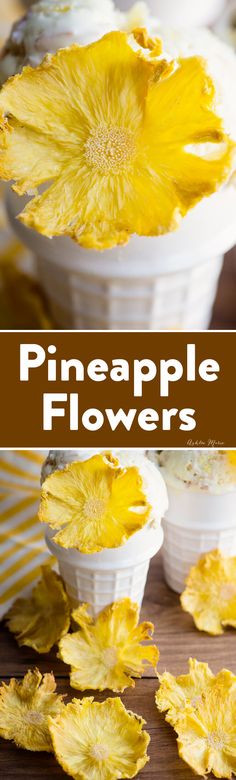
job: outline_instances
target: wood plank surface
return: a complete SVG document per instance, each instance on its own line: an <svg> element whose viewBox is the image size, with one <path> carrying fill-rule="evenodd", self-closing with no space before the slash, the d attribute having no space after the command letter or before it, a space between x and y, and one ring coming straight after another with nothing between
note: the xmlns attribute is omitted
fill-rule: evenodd
<svg viewBox="0 0 236 780"><path fill-rule="evenodd" d="M167 587L163 578L161 555L159 554L151 564L142 612L142 618L155 622L155 640L159 647L161 655L159 665L160 673L167 669L175 674L184 673L187 669L187 661L190 656L209 663L215 673L225 666L236 673L236 633L229 629L222 637L212 638L195 630L191 618L181 610L178 596ZM178 758L174 733L170 726L165 723L164 717L157 712L154 699L158 685L155 676L149 673L145 678L137 681L135 689L124 693L122 697L125 706L143 716L147 722L147 728L151 737L149 752L150 761L137 777L144 780L193 780L194 776L190 769ZM56 651L42 657L27 648L19 648L14 640L2 623L0 627L0 678L6 681L12 676L21 678L30 667L37 665L42 672L53 670L57 680L59 692L66 693L69 700L80 694L69 687L68 668L56 658ZM52 755L41 753L35 754L18 749L5 740L0 740L0 777L7 780L16 780L24 777L39 780L43 778L61 778L66 777ZM96 695L96 699L102 701L111 693Z"/></svg>

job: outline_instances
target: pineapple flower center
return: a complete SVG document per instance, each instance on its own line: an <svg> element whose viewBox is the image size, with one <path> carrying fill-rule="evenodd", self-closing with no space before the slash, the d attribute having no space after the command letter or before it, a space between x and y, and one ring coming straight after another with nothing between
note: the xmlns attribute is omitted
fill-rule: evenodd
<svg viewBox="0 0 236 780"><path fill-rule="evenodd" d="M132 132L126 128L114 125L100 125L90 133L84 147L86 160L88 164L99 172L105 174L118 174L126 169L134 158L135 148L134 136Z"/></svg>
<svg viewBox="0 0 236 780"><path fill-rule="evenodd" d="M212 732L209 734L207 739L208 747L215 750L221 750L224 748L225 742L225 735L224 733L219 731L220 732Z"/></svg>
<svg viewBox="0 0 236 780"><path fill-rule="evenodd" d="M96 760L99 761L103 761L107 759L109 754L107 747L101 744L96 744L92 747L91 752L91 757Z"/></svg>
<svg viewBox="0 0 236 780"><path fill-rule="evenodd" d="M90 519L97 520L101 519L104 515L106 507L106 505L105 501L99 498L93 497L89 497L84 504L83 511L85 517Z"/></svg>
<svg viewBox="0 0 236 780"><path fill-rule="evenodd" d="M236 596L236 587L235 585L230 583L226 583L221 587L220 596L223 601L228 601L235 596Z"/></svg>
<svg viewBox="0 0 236 780"><path fill-rule="evenodd" d="M25 718L26 722L33 725L41 725L44 721L44 717L41 713L37 711L30 710L26 713Z"/></svg>
<svg viewBox="0 0 236 780"><path fill-rule="evenodd" d="M191 700L191 705L194 707L198 707L196 706L200 703L201 699L201 695L200 695L193 697ZM183 706L185 706L184 704Z"/></svg>
<svg viewBox="0 0 236 780"><path fill-rule="evenodd" d="M110 648L106 648L103 655L103 660L104 664L108 669L112 669L116 666L118 658L117 656L117 652L116 648L112 647Z"/></svg>

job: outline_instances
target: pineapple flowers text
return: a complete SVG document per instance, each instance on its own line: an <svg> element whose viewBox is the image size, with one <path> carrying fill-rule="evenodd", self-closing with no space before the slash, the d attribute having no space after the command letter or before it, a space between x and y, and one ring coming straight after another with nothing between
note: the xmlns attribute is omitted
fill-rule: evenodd
<svg viewBox="0 0 236 780"><path fill-rule="evenodd" d="M113 383L128 383L133 403L136 398L142 398L147 383L155 383L155 392L158 399L169 398L171 388L182 379L189 383L195 382L197 377L208 383L216 382L219 378L220 364L214 359L208 358L198 363L195 344L187 344L184 363L175 358L161 359L157 362L148 358L128 360L116 357L108 363L98 356L85 365L79 358L63 359L56 359L57 347L51 343L45 350L39 343L20 344L20 382L30 382L32 374L42 366L46 367L48 383L59 382L65 384L75 380L79 385L88 379L94 381L94 392L96 397L96 383L104 383L109 380ZM191 431L196 428L196 410L192 408L163 408L159 411L155 408L143 408L141 411L133 406L127 410L120 408L106 408L102 411L94 406L87 409L80 415L80 396L78 392L44 392L42 400L42 422L44 431L51 431L55 429L57 418L65 417L70 431L78 431L82 427L89 431L97 431L102 428L106 418L112 431L123 426L127 431L131 430L135 421L143 431L153 431L160 427L163 431L171 431L173 419L178 420L179 430Z"/></svg>

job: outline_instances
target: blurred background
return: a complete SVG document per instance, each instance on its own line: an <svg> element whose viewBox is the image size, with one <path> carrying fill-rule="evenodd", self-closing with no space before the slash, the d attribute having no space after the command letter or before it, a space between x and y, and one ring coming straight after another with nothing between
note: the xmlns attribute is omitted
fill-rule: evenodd
<svg viewBox="0 0 236 780"><path fill-rule="evenodd" d="M20 243L13 233L7 221L4 204L4 185L0 185L0 329L47 329L55 327L47 310L47 304L35 275L33 256ZM200 0L196 3L192 0L148 0L152 13L158 16L166 23L171 23L175 26L207 24L213 28L217 33L221 37L236 49L236 0ZM211 328L216 329L236 329L236 248L226 256L221 277L213 313ZM3 46L13 24L31 4L30 0L0 0L0 45ZM131 5L131 0L117 0L117 5L124 9ZM53 3L57 0L48 0Z"/></svg>

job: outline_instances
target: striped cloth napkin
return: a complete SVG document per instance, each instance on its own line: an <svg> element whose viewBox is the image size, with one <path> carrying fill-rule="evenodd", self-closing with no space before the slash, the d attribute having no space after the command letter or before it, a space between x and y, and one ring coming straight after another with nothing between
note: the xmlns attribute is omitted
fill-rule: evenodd
<svg viewBox="0 0 236 780"><path fill-rule="evenodd" d="M0 0L0 37L1 45L4 43L10 32L12 26L15 21L23 15L24 9L24 3L19 0L10 0L7 3L6 0Z"/></svg>
<svg viewBox="0 0 236 780"><path fill-rule="evenodd" d="M44 539L44 530L37 517L38 511L40 491L40 474L42 462L45 458L45 452L39 451L0 451L0 620L17 597L27 595L40 574L40 566L48 560L49 554Z"/></svg>

